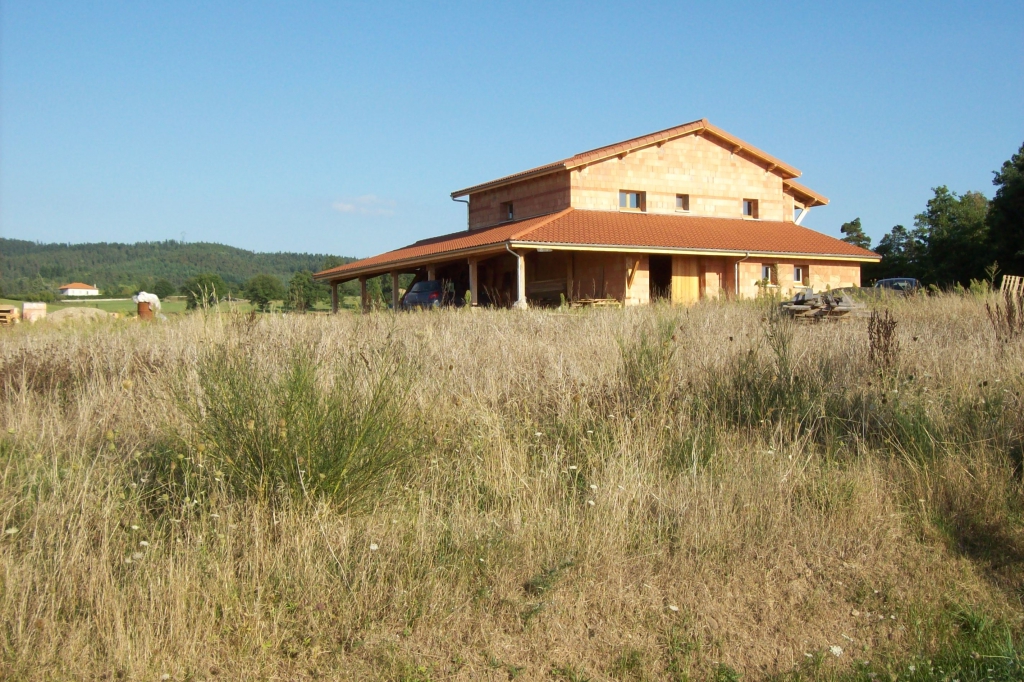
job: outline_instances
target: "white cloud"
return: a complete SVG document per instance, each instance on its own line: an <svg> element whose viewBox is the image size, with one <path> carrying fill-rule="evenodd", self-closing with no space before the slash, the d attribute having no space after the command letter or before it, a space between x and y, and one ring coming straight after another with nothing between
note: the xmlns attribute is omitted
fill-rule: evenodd
<svg viewBox="0 0 1024 682"><path fill-rule="evenodd" d="M334 210L344 213L368 216L380 216L389 217L394 215L396 203L392 200L384 199L372 194L368 194L344 201L335 202L332 206Z"/></svg>

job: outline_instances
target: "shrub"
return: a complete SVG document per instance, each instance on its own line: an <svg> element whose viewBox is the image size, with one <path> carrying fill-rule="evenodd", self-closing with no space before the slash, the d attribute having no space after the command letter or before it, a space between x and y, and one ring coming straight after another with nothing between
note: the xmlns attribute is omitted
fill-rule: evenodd
<svg viewBox="0 0 1024 682"><path fill-rule="evenodd" d="M388 349L375 353L361 369L353 361L342 365L331 377L318 378L317 367L310 349L295 350L282 369L260 366L243 347L220 346L211 350L198 362L199 399L180 393L179 400L194 433L193 451L199 452L203 469L220 471L228 488L237 494L273 497L282 494L299 497L309 495L328 499L347 507L379 488L386 476L416 451L417 432L402 409L408 388L404 363Z"/></svg>

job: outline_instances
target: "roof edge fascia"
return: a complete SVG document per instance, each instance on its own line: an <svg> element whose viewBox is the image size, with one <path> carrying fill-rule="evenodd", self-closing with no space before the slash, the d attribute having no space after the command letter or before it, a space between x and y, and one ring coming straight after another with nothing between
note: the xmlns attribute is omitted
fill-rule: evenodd
<svg viewBox="0 0 1024 682"><path fill-rule="evenodd" d="M613 252L654 254L659 255L689 255L730 257L759 256L790 257L811 260L836 260L873 263L881 261L881 256L854 256L847 254L832 254L743 250L704 249L638 246L541 242L518 240L513 240L509 243L511 247L568 251Z"/></svg>

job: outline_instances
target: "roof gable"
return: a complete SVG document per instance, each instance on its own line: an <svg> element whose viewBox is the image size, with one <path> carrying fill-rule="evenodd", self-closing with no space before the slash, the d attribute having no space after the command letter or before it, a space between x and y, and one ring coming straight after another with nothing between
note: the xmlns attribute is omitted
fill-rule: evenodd
<svg viewBox="0 0 1024 682"><path fill-rule="evenodd" d="M768 171L776 173L784 179L799 177L803 173L794 167L713 125L704 118L689 123L576 154L572 157L452 192L451 196L455 198L559 171L579 168L600 161L629 153L650 146L659 146L667 141L690 134L707 136L730 148L733 152L747 156L763 165Z"/></svg>

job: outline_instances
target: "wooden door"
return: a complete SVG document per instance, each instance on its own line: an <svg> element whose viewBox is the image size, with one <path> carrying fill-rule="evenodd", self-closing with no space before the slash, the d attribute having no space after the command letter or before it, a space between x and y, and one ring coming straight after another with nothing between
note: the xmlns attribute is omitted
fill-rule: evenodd
<svg viewBox="0 0 1024 682"><path fill-rule="evenodd" d="M700 293L700 280L698 262L697 257L681 256L672 256L672 295L671 299L673 304L691 305L699 301Z"/></svg>

